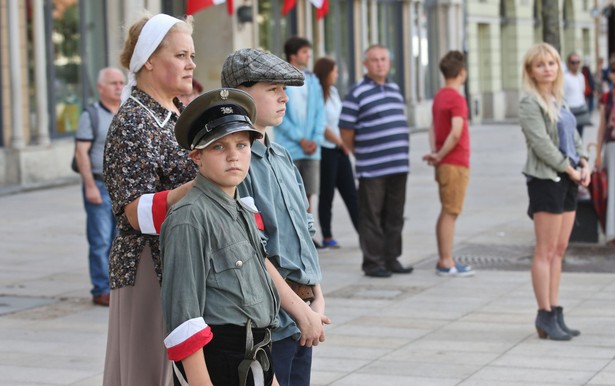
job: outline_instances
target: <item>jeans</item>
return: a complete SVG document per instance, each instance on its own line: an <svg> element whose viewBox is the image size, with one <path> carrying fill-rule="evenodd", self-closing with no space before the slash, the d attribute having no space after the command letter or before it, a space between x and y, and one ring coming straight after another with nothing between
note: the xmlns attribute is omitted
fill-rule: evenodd
<svg viewBox="0 0 615 386"><path fill-rule="evenodd" d="M322 147L321 153L320 174L320 190L318 208L318 215L323 238L332 238L331 226L332 212L332 206L335 190L337 188L345 204L355 229L358 230L358 200L353 171L349 157L339 148L331 149Z"/></svg>
<svg viewBox="0 0 615 386"><path fill-rule="evenodd" d="M280 386L310 386L310 381L312 357L312 347L299 346L299 341L295 340L291 337L289 337L279 341L273 342L272 353L275 374Z"/></svg>
<svg viewBox="0 0 615 386"><path fill-rule="evenodd" d="M363 254L363 262L362 267L365 272L378 268L385 268L395 262L402 252L402 230L404 223L404 214L407 174L403 173L374 178L360 178L359 183L359 232L360 244Z"/></svg>
<svg viewBox="0 0 615 386"><path fill-rule="evenodd" d="M116 233L116 223L112 211L110 197L102 181L95 180L95 182L101 194L102 200L102 204L93 204L86 201L85 196L85 187L82 189L84 205L86 213L86 231L89 248L88 259L89 257L89 268L90 276L93 287L91 291L92 296L97 296L109 292L109 255L113 239Z"/></svg>

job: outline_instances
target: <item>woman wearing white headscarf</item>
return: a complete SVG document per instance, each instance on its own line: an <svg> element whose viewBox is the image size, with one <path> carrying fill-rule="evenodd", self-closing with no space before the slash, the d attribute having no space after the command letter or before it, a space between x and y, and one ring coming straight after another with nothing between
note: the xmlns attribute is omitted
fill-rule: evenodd
<svg viewBox="0 0 615 386"><path fill-rule="evenodd" d="M104 165L105 183L110 195L119 232L113 243L109 259L110 284L111 288L107 350L103 384L116 386L161 385L172 385L171 368L163 343L164 333L160 296L161 266L158 233L167 208L184 196L192 184L197 170L185 151L177 144L174 133L175 123L184 106L176 96L192 92L194 46L192 38L192 19L182 20L162 14L151 17L144 17L131 27L120 58L122 64L129 69L128 83L122 95L123 104L111 124L105 148Z"/></svg>

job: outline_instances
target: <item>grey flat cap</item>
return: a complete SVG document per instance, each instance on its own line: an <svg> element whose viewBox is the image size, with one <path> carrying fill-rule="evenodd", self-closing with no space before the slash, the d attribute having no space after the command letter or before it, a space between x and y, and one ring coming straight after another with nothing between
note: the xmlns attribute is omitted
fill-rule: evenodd
<svg viewBox="0 0 615 386"><path fill-rule="evenodd" d="M222 137L241 131L249 131L253 140L264 136L251 125L256 116L256 107L253 99L248 93L236 89L224 88L212 90L201 95L192 101L180 115L175 126L175 136L180 146L186 149L203 149Z"/></svg>
<svg viewBox="0 0 615 386"><path fill-rule="evenodd" d="M257 49L249 48L244 48L236 51L227 57L223 66L221 77L221 83L222 87L236 87L246 82L267 82L284 84L290 86L301 86L304 82L304 76L302 72L287 62L272 54Z"/></svg>

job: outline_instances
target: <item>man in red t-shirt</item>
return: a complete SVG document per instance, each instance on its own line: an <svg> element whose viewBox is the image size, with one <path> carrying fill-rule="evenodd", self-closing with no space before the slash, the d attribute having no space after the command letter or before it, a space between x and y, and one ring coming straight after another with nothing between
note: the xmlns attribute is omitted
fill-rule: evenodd
<svg viewBox="0 0 615 386"><path fill-rule="evenodd" d="M452 254L455 224L457 217L461 213L469 179L469 160L470 152L468 122L468 111L465 97L459 91L467 76L464 54L458 51L450 51L441 60L439 66L445 80L445 86L439 90L434 99L432 108L433 122L429 134L431 153L424 156L423 160L435 168L436 180L438 184L441 206L441 210L436 226L436 233L439 257L436 267L436 274L443 276L472 276L475 272L471 266L463 265L454 261Z"/></svg>

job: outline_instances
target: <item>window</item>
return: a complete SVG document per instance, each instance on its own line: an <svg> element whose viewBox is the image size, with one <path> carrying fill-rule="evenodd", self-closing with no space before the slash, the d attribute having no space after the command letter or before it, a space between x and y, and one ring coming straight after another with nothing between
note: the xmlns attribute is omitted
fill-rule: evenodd
<svg viewBox="0 0 615 386"><path fill-rule="evenodd" d="M75 0L56 0L47 3L46 10L48 56L47 60L49 65L48 73L51 110L50 115L52 130L52 136L60 136L74 133L77 129L78 121L84 106L97 99L96 86L98 71L108 64L105 24L106 26L106 1L87 2Z"/></svg>
<svg viewBox="0 0 615 386"><path fill-rule="evenodd" d="M347 91L357 80L355 77L355 69L357 65L361 66L361 63L355 63L355 44L353 31L354 27L353 10L353 5L352 0L341 0L337 1L331 1L329 12L324 21L325 35L325 54L333 58L337 62L339 75L337 87L341 96L345 95Z"/></svg>
<svg viewBox="0 0 615 386"><path fill-rule="evenodd" d="M403 13L402 2L380 2L378 5L378 18L377 22L378 28L378 43L383 45L390 49L391 57L391 70L389 75L390 79L399 85L403 91L403 86L405 81L404 70L404 62L403 58L404 52L402 32L403 34L403 21L402 17Z"/></svg>
<svg viewBox="0 0 615 386"><path fill-rule="evenodd" d="M437 64L440 56L437 44L439 39L438 34L438 19L436 3L432 1L425 3L425 8L418 3L415 3L416 11L414 12L416 19L412 44L413 56L417 72L417 79L419 90L423 90L421 95L419 91L419 98L432 99L438 88L440 74Z"/></svg>
<svg viewBox="0 0 615 386"><path fill-rule="evenodd" d="M65 0L63 1L54 1L51 15L52 27L51 35L52 57L50 61L53 71L50 87L52 89L55 103L56 133L72 133L76 131L82 103L80 95L81 83L80 71L81 59L79 49L80 34L79 29L79 8L77 0Z"/></svg>
<svg viewBox="0 0 615 386"><path fill-rule="evenodd" d="M297 33L296 16L296 7L285 16L282 16L281 0L260 0L258 3L258 15L256 16L259 30L259 48L268 50L286 60L283 48L284 42L291 36Z"/></svg>

